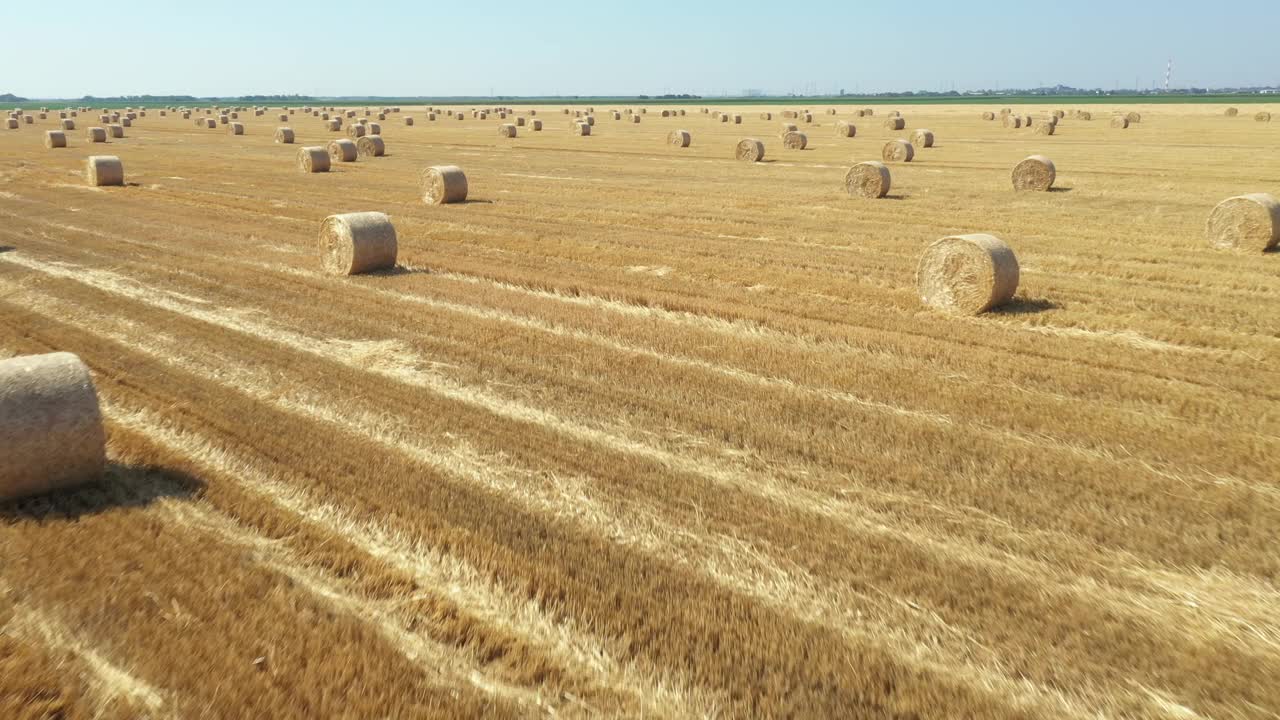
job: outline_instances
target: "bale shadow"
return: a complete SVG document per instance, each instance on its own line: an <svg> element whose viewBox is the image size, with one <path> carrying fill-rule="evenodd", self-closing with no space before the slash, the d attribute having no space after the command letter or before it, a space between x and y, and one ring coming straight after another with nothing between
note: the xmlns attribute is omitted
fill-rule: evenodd
<svg viewBox="0 0 1280 720"><path fill-rule="evenodd" d="M1020 298L992 310L992 314L1005 315L1019 315L1036 314L1060 308L1061 306L1051 301L1044 299L1036 299Z"/></svg>
<svg viewBox="0 0 1280 720"><path fill-rule="evenodd" d="M898 194L887 194L881 199L888 200L892 200L899 201L907 199L909 196L900 193Z"/></svg>
<svg viewBox="0 0 1280 720"><path fill-rule="evenodd" d="M393 277L418 274L430 274L429 270L418 268L411 268L400 265L396 265L390 268L385 268L369 271L361 274L376 277Z"/></svg>
<svg viewBox="0 0 1280 720"><path fill-rule="evenodd" d="M1047 192L1054 193L1064 193L1073 191L1074 188L1070 187L1051 187Z"/></svg>
<svg viewBox="0 0 1280 720"><path fill-rule="evenodd" d="M95 481L79 486L56 490L36 495L0 502L0 523L12 524L23 521L52 522L67 520L73 521L87 515L94 515L115 509L144 507L162 498L189 500L197 497L204 491L204 481L181 471L152 466L131 465L108 462L102 477Z"/></svg>
<svg viewBox="0 0 1280 720"><path fill-rule="evenodd" d="M449 204L458 204L462 205L475 204L493 204L496 202L494 200L484 199L468 199L453 203L446 203Z"/></svg>
<svg viewBox="0 0 1280 720"><path fill-rule="evenodd" d="M16 247L4 245L0 245L0 254L8 252L16 251Z"/></svg>

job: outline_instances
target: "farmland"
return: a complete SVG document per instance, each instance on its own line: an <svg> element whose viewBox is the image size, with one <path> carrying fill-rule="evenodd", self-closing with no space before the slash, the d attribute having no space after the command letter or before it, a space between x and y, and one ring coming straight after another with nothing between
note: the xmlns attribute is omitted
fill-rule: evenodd
<svg viewBox="0 0 1280 720"><path fill-rule="evenodd" d="M925 718L1274 717L1280 712L1280 314L1280 254L1219 252L1204 242L1205 217L1224 197L1280 190L1280 123L1223 115L1224 105L1116 106L1143 116L1127 131L1109 127L1110 106L1091 105L1092 122L1068 117L1049 138L978 119L999 105L903 105L904 132L841 105L815 107L805 151L782 148L778 107L716 107L744 119L722 124L690 104L684 117L615 120L598 104L591 136L571 136L561 106L536 108L545 130L498 138L498 117L429 120L421 107L382 120L388 154L302 175L294 152L339 136L299 111L289 119L297 146L274 144L275 114L241 113L242 137L150 111L116 140L88 145L84 112L65 149L45 150L40 138L57 116L0 133L0 358L68 350L92 369L107 426L108 468L102 483L0 505L0 717L760 716ZM922 308L914 277L923 248L945 235L993 233L1017 252L1022 277L1013 303L973 318ZM399 238L396 269L347 279L323 274L315 237L328 214L387 212ZM922 127L938 141L892 171L889 197L854 200L843 189L845 170ZM464 167L470 188L465 204L424 205L417 178L434 164ZM1054 192L1014 193L1009 171L1031 153L1050 156L1058 169ZM120 156L127 186L88 188L82 176L88 154ZM745 136L765 142L765 162L735 162L734 147ZM688 149L663 144L675 128L692 133ZM837 119L857 124L856 137L835 138Z"/></svg>

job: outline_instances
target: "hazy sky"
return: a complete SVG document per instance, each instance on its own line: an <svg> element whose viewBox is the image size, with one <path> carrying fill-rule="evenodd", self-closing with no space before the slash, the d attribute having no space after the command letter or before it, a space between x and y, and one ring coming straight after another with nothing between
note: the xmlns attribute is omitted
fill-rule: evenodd
<svg viewBox="0 0 1280 720"><path fill-rule="evenodd" d="M6 1L0 15L6 58L0 65L0 91L31 97L137 94L239 95L244 94L382 95L737 94L750 87L771 93L1006 88L1057 84L1109 88L1162 83L1166 61L1174 57L1174 87L1280 84L1280 0L1235 0L1229 3L1106 1L967 3L927 0L903 2L796 2L635 0L631 2L530 0L469 2L284 0L249 2L62 0L56 3Z"/></svg>

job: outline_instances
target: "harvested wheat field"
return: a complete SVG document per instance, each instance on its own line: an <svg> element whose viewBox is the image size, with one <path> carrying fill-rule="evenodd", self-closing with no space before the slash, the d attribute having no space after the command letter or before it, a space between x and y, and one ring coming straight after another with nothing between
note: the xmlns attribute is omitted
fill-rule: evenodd
<svg viewBox="0 0 1280 720"><path fill-rule="evenodd" d="M1092 107L1092 122L1068 113L1050 137L980 119L993 105L885 107L735 107L741 126L700 110L597 106L590 136L569 133L576 117L561 106L536 108L546 130L498 137L503 121L463 106L401 108L381 124L386 154L299 173L295 147L275 143L279 109L239 111L242 136L152 112L103 146L68 131L65 150L44 147L58 113L0 134L0 357L73 352L92 372L106 434L106 472L99 482L0 504L0 717L381 717L1264 718L1280 715L1280 252L1221 250L1205 238L1208 215L1227 197L1280 192L1279 127L1211 105ZM923 305L916 279L923 252L941 238L994 236L1016 255L1014 299L977 316ZM330 215L385 213L392 268L350 277L326 273L318 233ZM908 164L891 164L891 191L851 196L845 174L922 126L937 137ZM432 165L465 171L465 201L425 204L421 176ZM787 151L761 110L812 112L806 149ZM1057 173L1048 192L1016 192L1010 172L1031 154L1050 158ZM316 110L290 119L298 147L323 147L335 138ZM95 188L84 181L88 155L119 157L125 186ZM760 163L734 160L738 142L755 137L767 148ZM1141 113L1124 133L1110 128L1112 110ZM893 108L907 117L906 131L883 127ZM674 147L667 137L684 129L697 141Z"/></svg>

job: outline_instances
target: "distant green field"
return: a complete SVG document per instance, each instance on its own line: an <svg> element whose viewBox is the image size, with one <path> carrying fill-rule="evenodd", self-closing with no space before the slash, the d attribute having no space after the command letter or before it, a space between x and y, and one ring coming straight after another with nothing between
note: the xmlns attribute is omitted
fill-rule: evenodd
<svg viewBox="0 0 1280 720"><path fill-rule="evenodd" d="M1280 95L1240 94L1213 94L1209 95L1102 95L1054 96L1026 95L864 97L856 96L668 99L614 96L588 97L477 97L428 98L418 97L396 98L375 97L365 98L311 98L298 100L266 102L269 107L316 105L354 106L477 105L608 105L770 105L812 106L827 105L1015 105L1039 104L1048 105L1125 104L1203 104L1228 103L1237 104L1280 103ZM167 101L151 101L98 99L93 101L57 99L36 99L15 105L58 107L88 105L95 107L128 105L134 107L151 108L185 104L193 107L262 104L254 101L221 98L182 103Z"/></svg>

